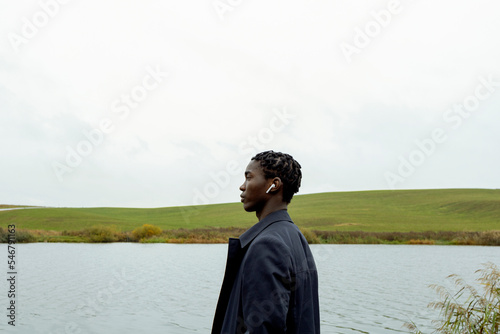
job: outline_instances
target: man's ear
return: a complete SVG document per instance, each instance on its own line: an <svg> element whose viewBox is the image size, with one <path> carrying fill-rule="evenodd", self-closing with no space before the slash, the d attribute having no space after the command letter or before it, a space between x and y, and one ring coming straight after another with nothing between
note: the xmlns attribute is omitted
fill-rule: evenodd
<svg viewBox="0 0 500 334"><path fill-rule="evenodd" d="M280 191L281 188L282 190L283 184L283 183L279 177L274 177L276 178L273 178L271 186L274 185L270 191L269 192L275 193Z"/></svg>

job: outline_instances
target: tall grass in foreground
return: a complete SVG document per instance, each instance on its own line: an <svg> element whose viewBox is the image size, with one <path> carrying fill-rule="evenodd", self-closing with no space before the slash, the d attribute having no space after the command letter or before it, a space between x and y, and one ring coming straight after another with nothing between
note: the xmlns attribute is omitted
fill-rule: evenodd
<svg viewBox="0 0 500 334"><path fill-rule="evenodd" d="M430 285L439 295L442 300L430 303L429 307L440 310L442 319L437 321L437 328L433 333L441 333L450 334L454 333L467 334L492 334L499 333L500 325L500 270L494 263L487 263L484 268L475 271L481 275L477 280L483 287L484 292L481 294L472 286L466 283L463 279L456 275L451 275L447 277L453 280L458 291L454 293L450 293L447 289L442 286L436 285ZM413 323L407 324L406 327L410 329L412 333L423 334Z"/></svg>

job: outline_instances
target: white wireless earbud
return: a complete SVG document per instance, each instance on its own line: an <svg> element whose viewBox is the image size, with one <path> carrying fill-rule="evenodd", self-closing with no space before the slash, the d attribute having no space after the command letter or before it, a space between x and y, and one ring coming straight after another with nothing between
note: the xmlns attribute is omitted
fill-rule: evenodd
<svg viewBox="0 0 500 334"><path fill-rule="evenodd" d="M269 193L270 190L275 187L275 184L272 184L266 192L266 194Z"/></svg>

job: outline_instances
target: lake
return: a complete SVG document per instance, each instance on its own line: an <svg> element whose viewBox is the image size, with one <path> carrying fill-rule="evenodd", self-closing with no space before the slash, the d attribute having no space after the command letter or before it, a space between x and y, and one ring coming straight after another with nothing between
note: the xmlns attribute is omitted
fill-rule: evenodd
<svg viewBox="0 0 500 334"><path fill-rule="evenodd" d="M18 265L16 329L7 325L7 298L2 298L4 305L0 332L57 334L98 333L209 333L225 268L227 245L198 245L117 243L105 244L36 243L16 245ZM404 245L311 245L319 272L321 320L322 333L407 333L403 322L414 321L426 334L431 332L431 320L437 318L437 312L426 308L428 303L437 299L437 294L427 286L434 283L453 286L445 277L456 272L472 284L477 277L474 271L481 268L481 264L489 261L500 264L500 247ZM6 295L8 285L4 282L2 295ZM8 251L4 245L4 258Z"/></svg>

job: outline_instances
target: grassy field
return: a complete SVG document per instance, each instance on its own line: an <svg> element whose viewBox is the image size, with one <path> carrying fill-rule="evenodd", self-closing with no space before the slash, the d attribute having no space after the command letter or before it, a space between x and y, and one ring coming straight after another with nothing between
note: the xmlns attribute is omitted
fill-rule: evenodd
<svg viewBox="0 0 500 334"><path fill-rule="evenodd" d="M500 231L500 190L474 189L436 189L430 190L363 191L359 192L337 192L295 196L289 208L290 214L298 226L304 230L327 234L335 232L353 233L359 231L373 235L379 233L399 232L403 233L432 231L471 232ZM97 226L112 226L116 231L123 232L130 231L145 224L151 224L159 227L163 230L191 230L206 234L209 229L229 231L233 229L238 232L251 226L256 222L255 214L243 211L241 203L145 209L129 208L32 208L24 210L0 211L0 227L6 228L10 224L15 224L17 229L25 230L48 231L55 235L65 234L69 237L70 231L79 231Z"/></svg>

